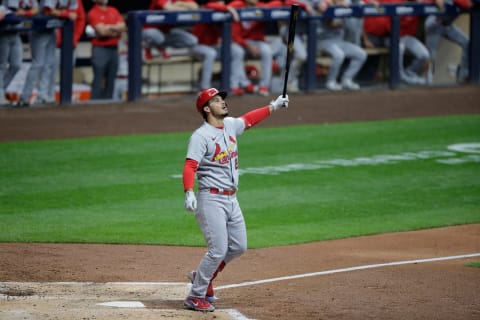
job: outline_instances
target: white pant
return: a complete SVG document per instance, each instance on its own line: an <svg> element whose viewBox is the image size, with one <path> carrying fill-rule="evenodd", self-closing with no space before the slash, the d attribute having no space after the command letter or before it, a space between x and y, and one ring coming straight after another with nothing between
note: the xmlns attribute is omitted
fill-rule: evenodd
<svg viewBox="0 0 480 320"><path fill-rule="evenodd" d="M52 77L55 61L56 35L55 29L39 32L32 31L30 40L32 55L32 62L26 78L22 92L19 98L24 101L28 101L36 83L38 81L39 98L47 99L48 91Z"/></svg>
<svg viewBox="0 0 480 320"><path fill-rule="evenodd" d="M168 47L179 48L185 48L192 47L198 43L198 39L194 35L187 31L181 28L175 28L171 29L168 33L165 33L159 29L155 28L147 28L142 31L142 38L146 47L149 48L155 47L156 48L164 48Z"/></svg>
<svg viewBox="0 0 480 320"><path fill-rule="evenodd" d="M20 36L17 32L9 33L6 32L0 35L0 101L4 101L5 90L13 79L16 74L20 69L22 65L23 50Z"/></svg>
<svg viewBox="0 0 480 320"><path fill-rule="evenodd" d="M468 77L469 67L468 50L469 40L466 34L453 23L445 25L443 25L437 16L428 16L425 22L425 43L431 56L432 64L436 63L435 62L437 49L441 38L445 38L460 46L462 50L462 54L458 76L458 80L463 81ZM433 73L433 66L429 69L429 73Z"/></svg>
<svg viewBox="0 0 480 320"><path fill-rule="evenodd" d="M246 227L243 215L237 199L235 195L227 195L213 194L208 190L200 190L197 195L197 208L195 216L207 244L208 250L202 259L196 271L196 275L189 296L203 298L205 297L208 286L213 275L222 262L227 264L244 253L247 249L247 240Z"/></svg>
<svg viewBox="0 0 480 320"><path fill-rule="evenodd" d="M430 57L429 53L427 49L420 40L412 36L407 35L400 38L399 47L399 54L400 58L399 63L400 71L401 75L413 73L423 75L424 71L427 71L426 67L429 61ZM404 64L404 60L405 52L409 52L413 56L413 60L409 66L405 67Z"/></svg>
<svg viewBox="0 0 480 320"><path fill-rule="evenodd" d="M325 52L332 58L329 73L327 77L327 81L337 81L341 67L345 59L350 59L350 61L342 76L342 81L351 80L357 75L367 58L366 52L361 47L341 39L332 38L318 41L318 50Z"/></svg>
<svg viewBox="0 0 480 320"><path fill-rule="evenodd" d="M215 60L219 59L221 55L221 46L211 46L201 44L195 45L192 50L192 54L198 59L202 61L202 71L200 79L200 89L204 89L212 87L211 83ZM243 48L237 44L232 43L230 57L231 62L230 71L230 88L238 88L244 85L243 81L245 72L244 60L245 52Z"/></svg>

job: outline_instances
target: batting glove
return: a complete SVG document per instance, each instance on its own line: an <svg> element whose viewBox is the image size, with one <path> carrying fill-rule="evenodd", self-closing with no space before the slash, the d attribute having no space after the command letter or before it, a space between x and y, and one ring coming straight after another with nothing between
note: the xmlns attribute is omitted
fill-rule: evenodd
<svg viewBox="0 0 480 320"><path fill-rule="evenodd" d="M283 108L288 108L289 99L287 94L284 98L283 95L280 95L280 96L270 102L270 106L274 109L272 110L277 110L280 108L285 107Z"/></svg>
<svg viewBox="0 0 480 320"><path fill-rule="evenodd" d="M185 194L185 209L193 212L196 210L197 206L197 202L196 197L193 191L187 191Z"/></svg>

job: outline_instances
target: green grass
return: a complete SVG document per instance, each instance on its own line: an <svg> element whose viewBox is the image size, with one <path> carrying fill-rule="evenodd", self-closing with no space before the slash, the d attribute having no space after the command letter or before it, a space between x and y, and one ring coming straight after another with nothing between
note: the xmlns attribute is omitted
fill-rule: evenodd
<svg viewBox="0 0 480 320"><path fill-rule="evenodd" d="M465 266L470 267L476 268L480 268L480 262L472 262L470 263L466 263Z"/></svg>
<svg viewBox="0 0 480 320"><path fill-rule="evenodd" d="M469 153L448 151L447 146L459 143L480 143L480 115L395 120L390 121L269 128L253 128L240 137L240 166L243 171L238 195L247 223L249 247L264 247L396 231L409 230L480 222L480 146ZM0 242L46 242L135 243L201 246L204 242L193 215L183 209L182 179L171 177L181 174L189 133L6 143L0 143ZM440 163L441 159L465 159L456 165ZM389 162L378 155L390 155Z"/></svg>

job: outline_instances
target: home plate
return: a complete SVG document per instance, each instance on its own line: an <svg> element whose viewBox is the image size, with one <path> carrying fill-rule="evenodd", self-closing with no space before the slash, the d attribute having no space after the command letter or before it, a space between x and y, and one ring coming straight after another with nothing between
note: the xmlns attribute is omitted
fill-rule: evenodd
<svg viewBox="0 0 480 320"><path fill-rule="evenodd" d="M111 301L113 302L98 303L97 305L110 307L125 308L145 308L145 306L142 302L138 301Z"/></svg>

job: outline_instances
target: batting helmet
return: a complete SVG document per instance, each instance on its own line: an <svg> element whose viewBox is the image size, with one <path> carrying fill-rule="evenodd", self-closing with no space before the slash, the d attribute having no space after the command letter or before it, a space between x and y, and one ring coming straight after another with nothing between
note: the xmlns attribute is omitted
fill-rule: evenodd
<svg viewBox="0 0 480 320"><path fill-rule="evenodd" d="M210 88L208 89L202 90L198 95L196 103L197 110L201 113L203 108L208 102L210 99L217 95L220 95L224 100L227 96L227 92L223 91L219 91L215 88Z"/></svg>

